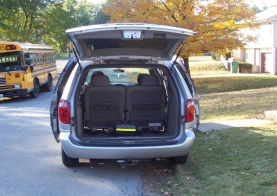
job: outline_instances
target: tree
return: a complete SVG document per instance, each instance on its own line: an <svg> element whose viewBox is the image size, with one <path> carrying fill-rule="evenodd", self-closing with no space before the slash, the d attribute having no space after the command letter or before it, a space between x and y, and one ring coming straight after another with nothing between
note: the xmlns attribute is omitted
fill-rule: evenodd
<svg viewBox="0 0 277 196"><path fill-rule="evenodd" d="M87 0L79 0L78 5L76 7L76 16L78 20L79 25L88 25L92 23L94 19L96 10L97 12L97 6L96 6L91 3L87 2Z"/></svg>
<svg viewBox="0 0 277 196"><path fill-rule="evenodd" d="M95 13L99 10L99 8L86 0L10 0L0 0L0 38L10 41L28 42L37 43L44 42L45 44L53 46L58 51L63 52L67 52L68 40L65 34L66 29L78 26L87 25L93 23Z"/></svg>
<svg viewBox="0 0 277 196"><path fill-rule="evenodd" d="M102 24L106 23L110 20L110 16L109 15L105 15L103 12L102 7L99 7L96 11L96 12L93 22L95 24Z"/></svg>
<svg viewBox="0 0 277 196"><path fill-rule="evenodd" d="M1 18L0 23L0 27L2 30L0 36L3 37L7 37L10 41L33 42L37 42L41 39L42 31L37 30L40 29L41 25L39 18L41 18L43 13L53 2L52 0L8 0L10 1L4 0L0 0L1 7L0 10L0 14Z"/></svg>
<svg viewBox="0 0 277 196"><path fill-rule="evenodd" d="M244 46L248 42L252 41L256 38L250 36L246 36L240 32L241 29L246 28L253 28L256 26L252 22L255 18L255 13L245 1L241 0L159 0L109 0L107 4L103 5L103 13L110 16L110 22L140 22L161 24L180 27L190 29L198 33L184 41L184 48L181 55L188 64L188 57L194 54L198 54L204 52L208 52L225 53L233 49Z"/></svg>
<svg viewBox="0 0 277 196"><path fill-rule="evenodd" d="M258 6L254 5L250 8L256 13L258 13L262 11L264 10L261 10Z"/></svg>
<svg viewBox="0 0 277 196"><path fill-rule="evenodd" d="M76 16L75 18L75 6L76 1L75 1L67 0L69 1L64 1L58 2L52 5L49 9L49 11L44 13L45 22L44 20L45 27L44 25L44 30L48 32L43 38L43 39L47 45L51 45L52 46L57 50L61 52L66 53L68 50L68 39L65 34L66 29L78 26L79 22L77 18Z"/></svg>
<svg viewBox="0 0 277 196"><path fill-rule="evenodd" d="M65 29L92 24L94 20L94 14L98 8L98 7L91 3L86 0L79 0L81 1L73 0L63 0L52 5L49 12L44 13L45 17L47 20L45 28L49 32L44 38L45 42L50 45L54 47L59 51L65 53L70 51L69 42L68 44L68 39L65 34Z"/></svg>

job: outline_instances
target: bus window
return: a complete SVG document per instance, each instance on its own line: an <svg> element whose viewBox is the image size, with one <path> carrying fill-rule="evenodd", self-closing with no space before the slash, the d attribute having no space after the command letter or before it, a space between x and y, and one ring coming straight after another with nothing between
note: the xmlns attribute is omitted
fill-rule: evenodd
<svg viewBox="0 0 277 196"><path fill-rule="evenodd" d="M43 63L42 59L42 55L44 54L39 53L38 56L38 64L42 64Z"/></svg>
<svg viewBox="0 0 277 196"><path fill-rule="evenodd" d="M20 58L19 54L15 53L8 53L5 55L1 55L0 58L0 72L13 71L17 71L21 69L21 56Z"/></svg>

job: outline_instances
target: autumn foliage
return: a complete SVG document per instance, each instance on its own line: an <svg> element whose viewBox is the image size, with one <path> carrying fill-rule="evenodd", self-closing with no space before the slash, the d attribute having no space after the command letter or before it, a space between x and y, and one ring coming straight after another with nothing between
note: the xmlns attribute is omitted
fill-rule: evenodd
<svg viewBox="0 0 277 196"><path fill-rule="evenodd" d="M128 22L151 23L161 24L180 27L190 29L198 33L194 36L185 41L185 46L181 55L185 57L204 52L216 52L223 53L239 47L243 47L246 43L255 39L256 38L240 33L240 30L246 28L255 28L255 24L252 23L255 19L255 13L251 10L249 5L243 0L119 0L109 0L103 7L103 12L111 17L109 22Z"/></svg>

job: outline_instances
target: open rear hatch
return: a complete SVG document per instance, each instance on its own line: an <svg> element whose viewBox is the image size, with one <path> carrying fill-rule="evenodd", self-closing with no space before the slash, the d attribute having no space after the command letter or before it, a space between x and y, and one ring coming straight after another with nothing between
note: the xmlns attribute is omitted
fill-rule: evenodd
<svg viewBox="0 0 277 196"><path fill-rule="evenodd" d="M102 25L96 25L69 29L65 32L73 43L78 54L79 61L90 60L99 60L109 59L113 60L120 59L122 60L127 59L146 59L157 58L157 60L165 60L170 61L182 41L195 34L193 31L181 28L165 26L164 25L146 24L106 24Z"/></svg>

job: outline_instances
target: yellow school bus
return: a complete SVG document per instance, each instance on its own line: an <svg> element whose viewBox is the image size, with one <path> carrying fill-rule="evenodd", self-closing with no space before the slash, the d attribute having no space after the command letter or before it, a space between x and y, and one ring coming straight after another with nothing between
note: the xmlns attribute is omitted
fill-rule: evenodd
<svg viewBox="0 0 277 196"><path fill-rule="evenodd" d="M50 91L52 85L53 79L57 78L57 70L55 56L55 51L52 47L44 45L26 43L10 42L0 42L0 98L30 95L31 98L36 98L41 91Z"/></svg>

